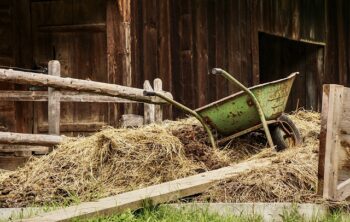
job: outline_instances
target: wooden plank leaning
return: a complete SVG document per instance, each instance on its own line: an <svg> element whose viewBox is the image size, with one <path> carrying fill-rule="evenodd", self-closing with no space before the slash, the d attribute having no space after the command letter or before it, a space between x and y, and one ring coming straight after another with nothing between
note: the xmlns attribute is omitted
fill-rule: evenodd
<svg viewBox="0 0 350 222"><path fill-rule="evenodd" d="M350 89L340 85L329 84L331 85L324 85L323 90L320 142L319 156L318 193L322 195L325 199L329 199L339 201L346 199L350 194L350 172L348 163L350 156Z"/></svg>
<svg viewBox="0 0 350 222"><path fill-rule="evenodd" d="M154 204L164 203L203 192L216 182L232 177L240 173L259 168L265 167L271 164L271 160L253 160L245 162L192 176L140 189L101 199L94 202L87 202L50 212L44 213L35 217L27 219L21 219L22 222L47 222L70 221L73 219L81 218L81 219L95 216L108 215L119 213L127 209L134 210L142 208L145 200L149 200Z"/></svg>

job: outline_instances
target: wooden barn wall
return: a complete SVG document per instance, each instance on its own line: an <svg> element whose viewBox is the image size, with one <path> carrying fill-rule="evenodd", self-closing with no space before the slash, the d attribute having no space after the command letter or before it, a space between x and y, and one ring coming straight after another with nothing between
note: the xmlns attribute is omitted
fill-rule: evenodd
<svg viewBox="0 0 350 222"><path fill-rule="evenodd" d="M164 89L173 93L175 99L191 108L199 107L228 95L238 90L220 76L207 75L211 68L218 67L226 69L247 86L260 83L259 50L259 33L265 33L295 40L321 42L325 42L325 29L324 20L325 14L324 1L312 0L177 0L58 0L51 1L35 0L1 0L0 5L0 41L0 65L11 65L29 68L45 64L51 59L59 59L62 63L62 74L78 78L142 87L143 81L160 77L163 81ZM117 125L121 113L141 112L141 106L123 106L111 104L63 104L62 109L62 123L74 125L79 122ZM5 125L7 130L21 132L38 132L38 127L46 125L46 104L17 103L0 103L0 125ZM166 117L177 117L184 114L181 110L166 108ZM24 89L20 86L2 84L0 89ZM127 64L131 61L131 67Z"/></svg>
<svg viewBox="0 0 350 222"><path fill-rule="evenodd" d="M0 4L0 66L14 66L26 68L31 68L31 57L32 57L30 21L29 0L2 0ZM0 102L0 131L8 131L31 132L32 126L31 115L33 112L33 103L11 102ZM4 90L19 89L26 89L29 87L22 87L24 86L5 83L0 83L0 88Z"/></svg>
<svg viewBox="0 0 350 222"><path fill-rule="evenodd" d="M326 82L329 83L342 84L340 85L350 86L350 17L349 13L350 9L350 2L346 0L342 0L336 1L326 0L327 16L327 20L326 24L327 28L326 45L327 43L326 58Z"/></svg>
<svg viewBox="0 0 350 222"><path fill-rule="evenodd" d="M176 100L192 108L198 107L228 95L237 89L220 76L208 75L209 70L214 67L220 67L226 69L247 86L260 83L259 68L259 33L261 32L296 40L310 42L323 43L325 39L325 15L324 2L315 0L304 1L300 0L195 0L137 0L132 3L132 13L133 59L133 77L139 81L133 83L140 88L143 79L153 79L159 76L164 82L164 88L172 92ZM179 116L179 111L174 109L175 116Z"/></svg>

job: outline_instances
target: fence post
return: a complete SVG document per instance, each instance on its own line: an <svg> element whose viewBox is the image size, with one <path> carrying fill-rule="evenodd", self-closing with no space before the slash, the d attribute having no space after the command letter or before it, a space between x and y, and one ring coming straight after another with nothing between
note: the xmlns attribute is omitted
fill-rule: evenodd
<svg viewBox="0 0 350 222"><path fill-rule="evenodd" d="M59 135L60 133L60 94L59 90L51 87L48 87L48 133L50 134L54 134ZM54 76L60 76L60 65L59 61L55 60L53 60L48 62L48 74Z"/></svg>
<svg viewBox="0 0 350 222"><path fill-rule="evenodd" d="M163 106L161 105L155 105L155 122L158 123L162 122L163 118ZM154 79L154 91L160 91L164 90L162 88L162 80L158 78Z"/></svg>
<svg viewBox="0 0 350 222"><path fill-rule="evenodd" d="M154 104L144 103L144 124L149 124L155 122L155 106ZM149 81L147 80L146 80L143 85L145 90L152 91L153 91L153 89Z"/></svg>

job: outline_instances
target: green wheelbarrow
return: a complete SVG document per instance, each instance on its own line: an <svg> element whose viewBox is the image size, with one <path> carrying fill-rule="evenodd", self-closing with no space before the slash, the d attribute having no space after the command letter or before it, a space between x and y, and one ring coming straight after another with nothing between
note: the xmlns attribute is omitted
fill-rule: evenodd
<svg viewBox="0 0 350 222"><path fill-rule="evenodd" d="M227 72L218 68L214 68L211 74L220 74L242 90L239 92L212 103L200 108L193 110L159 93L152 91L145 91L144 94L148 96L157 96L163 99L169 103L181 109L197 118L207 132L212 146L216 148L216 144L223 144L237 137L261 128L264 129L269 146L281 150L294 145L299 145L301 141L300 133L293 121L283 114L286 106L293 82L298 73L292 73L286 78L271 82L254 86L250 88L247 88ZM212 133L211 129L216 129L218 133L225 137L216 142Z"/></svg>

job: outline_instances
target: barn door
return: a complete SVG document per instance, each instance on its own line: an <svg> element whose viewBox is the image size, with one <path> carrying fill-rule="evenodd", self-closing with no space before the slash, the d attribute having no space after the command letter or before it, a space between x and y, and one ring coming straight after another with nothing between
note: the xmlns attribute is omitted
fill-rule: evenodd
<svg viewBox="0 0 350 222"><path fill-rule="evenodd" d="M268 82L287 77L290 73L298 71L300 74L296 79L293 85L290 97L287 106L287 111L291 111L301 107L318 111L320 112L322 87L322 81L324 70L324 46L320 45L290 40L284 38L262 33L259 33L259 54L260 78L261 82Z"/></svg>
<svg viewBox="0 0 350 222"><path fill-rule="evenodd" d="M88 79L103 82L108 82L106 62L106 31L105 27L106 15L106 0L71 0L39 1L31 0L33 48L33 61L37 67L46 66L49 60L55 59L61 61L61 75L65 77L70 77L82 79ZM108 123L108 104L76 103L61 103L61 133L72 131L76 134L93 131ZM35 112L34 120L35 124L33 132L44 133L48 131L47 120L47 103L36 103L34 108ZM38 90L47 90L42 88L38 88Z"/></svg>

